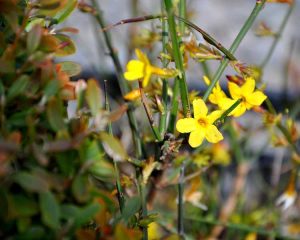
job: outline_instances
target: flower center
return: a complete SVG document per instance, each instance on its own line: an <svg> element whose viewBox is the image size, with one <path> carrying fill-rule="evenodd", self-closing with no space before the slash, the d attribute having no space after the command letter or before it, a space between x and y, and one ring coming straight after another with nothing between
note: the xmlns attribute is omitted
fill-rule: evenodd
<svg viewBox="0 0 300 240"><path fill-rule="evenodd" d="M198 122L200 125L200 126L205 128L208 124L207 120L204 118L200 118L199 117Z"/></svg>

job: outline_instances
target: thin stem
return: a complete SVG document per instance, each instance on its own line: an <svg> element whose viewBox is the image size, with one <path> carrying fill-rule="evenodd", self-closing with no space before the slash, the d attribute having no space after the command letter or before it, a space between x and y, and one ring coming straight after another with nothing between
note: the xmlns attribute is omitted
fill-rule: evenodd
<svg viewBox="0 0 300 240"><path fill-rule="evenodd" d="M189 21L188 20L181 17L175 16L179 21L180 19L180 23L182 22L199 32L207 42L214 46L226 55L226 57L230 60L236 60L236 59L231 52L224 47L221 43L216 40L206 32L202 29L193 23Z"/></svg>
<svg viewBox="0 0 300 240"><path fill-rule="evenodd" d="M186 19L186 1L184 0L180 0L179 3L179 12L180 18L185 19ZM180 22L179 25L179 31L181 35L181 37L184 36L185 30L185 24L184 22Z"/></svg>
<svg viewBox="0 0 300 240"><path fill-rule="evenodd" d="M167 126L167 117L168 97L168 80L164 79L162 79L163 83L162 92L162 97L163 113L162 111L160 118L159 127L160 137L161 135L162 139L165 134ZM162 52L166 54L167 54L168 34L168 28L167 21L164 17L162 20ZM167 60L164 58L163 57L162 63L164 68L168 67L167 66ZM164 14L164 4L163 0L161 2L161 10L163 16Z"/></svg>
<svg viewBox="0 0 300 240"><path fill-rule="evenodd" d="M161 141L162 140L160 134L157 129L157 128L154 123L154 120L152 116L151 111L146 101L146 98L143 90L141 81L139 81L139 88L141 96L141 101L144 107L148 120L150 124L150 126L155 137L157 141Z"/></svg>
<svg viewBox="0 0 300 240"><path fill-rule="evenodd" d="M204 62L201 62L201 64L203 71L204 75L208 77L210 80L211 78L211 73L208 65L206 61L202 61Z"/></svg>
<svg viewBox="0 0 300 240"><path fill-rule="evenodd" d="M229 50L230 53L234 54L241 42L252 25L257 16L262 9L266 1L267 0L257 0L255 6L250 15L244 24L234 41ZM208 98L214 87L218 81L227 66L229 62L229 60L228 59L224 59L219 66L210 84L203 97L204 102L205 100L206 102Z"/></svg>
<svg viewBox="0 0 300 240"><path fill-rule="evenodd" d="M114 168L116 176L116 186L118 195L118 199L120 211L122 214L124 208L125 200L123 192L120 177L120 173L117 164L117 162L113 159ZM107 90L107 80L104 80L104 84L105 100L105 107L106 111L110 112L110 107ZM109 134L113 136L112 125L112 124L110 121L108 124L108 130Z"/></svg>
<svg viewBox="0 0 300 240"><path fill-rule="evenodd" d="M133 18L121 20L118 22L114 24L109 25L105 27L102 27L101 31L105 32L117 26L122 25L129 23L133 23L145 21L150 20L161 18L164 18L164 15L158 14L160 15L149 15Z"/></svg>
<svg viewBox="0 0 300 240"><path fill-rule="evenodd" d="M182 105L184 116L189 116L190 114L190 107L188 95L188 90L186 82L185 71L184 69L182 55L180 51L179 44L179 37L177 36L175 20L173 7L172 0L165 0L165 4L168 17L169 32L171 37L173 51L176 68L180 70L181 74L182 75L178 77L174 80L179 82L180 90ZM173 99L178 97L173 95Z"/></svg>
<svg viewBox="0 0 300 240"><path fill-rule="evenodd" d="M271 58L272 55L278 43L281 36L282 36L283 30L284 30L294 8L295 4L293 2L289 7L285 16L281 24L277 33L274 38L273 42L266 56L262 62L260 66L262 67L260 68L264 68L267 64Z"/></svg>

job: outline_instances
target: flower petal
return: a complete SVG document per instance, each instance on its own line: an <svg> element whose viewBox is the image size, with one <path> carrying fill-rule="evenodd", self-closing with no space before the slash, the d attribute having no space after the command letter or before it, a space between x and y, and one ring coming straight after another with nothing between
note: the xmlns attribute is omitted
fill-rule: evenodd
<svg viewBox="0 0 300 240"><path fill-rule="evenodd" d="M200 146L202 144L204 137L205 136L204 131L202 131L198 129L196 130L191 132L189 138L188 143L189 141L190 146L194 148Z"/></svg>
<svg viewBox="0 0 300 240"><path fill-rule="evenodd" d="M184 118L179 120L178 120L176 124L176 128L178 132L182 133L186 133L194 131L197 127L197 121L193 118Z"/></svg>
<svg viewBox="0 0 300 240"><path fill-rule="evenodd" d="M145 64L142 62L138 60L130 60L127 65L126 67L127 71L131 71L129 72L133 71L136 72L134 71L143 72L144 70Z"/></svg>
<svg viewBox="0 0 300 240"><path fill-rule="evenodd" d="M250 104L255 106L259 106L266 100L267 96L262 92L258 90L253 93L247 96L246 97L246 101Z"/></svg>
<svg viewBox="0 0 300 240"><path fill-rule="evenodd" d="M219 142L219 141L223 140L223 136L219 131L215 125L209 125L206 130L205 134L205 138L206 138L208 142L215 143Z"/></svg>
<svg viewBox="0 0 300 240"><path fill-rule="evenodd" d="M150 65L150 63L148 57L139 49L135 49L135 51L137 58L141 61L146 65Z"/></svg>
<svg viewBox="0 0 300 240"><path fill-rule="evenodd" d="M150 69L148 68L146 69L149 69L145 71L145 75L143 81L142 82L142 86L145 87L147 86L150 80L152 73Z"/></svg>
<svg viewBox="0 0 300 240"><path fill-rule="evenodd" d="M142 78L144 75L144 68L145 64L140 61L136 60L132 60L130 61L129 61L126 67L127 68L127 72L124 73L124 78L127 80L136 80Z"/></svg>
<svg viewBox="0 0 300 240"><path fill-rule="evenodd" d="M215 111L214 111L207 116L209 124L213 124L218 118L220 118L223 112L222 110L217 110Z"/></svg>
<svg viewBox="0 0 300 240"><path fill-rule="evenodd" d="M236 100L240 98L241 98L242 92L241 88L236 84L232 82L228 82L228 86L231 97Z"/></svg>
<svg viewBox="0 0 300 240"><path fill-rule="evenodd" d="M245 79L245 82L241 88L242 90L243 95L246 96L252 93L253 93L253 92L255 89L255 84L256 84L254 79L250 77L249 77Z"/></svg>
<svg viewBox="0 0 300 240"><path fill-rule="evenodd" d="M124 74L124 78L127 80L131 81L133 80L137 80L141 78L143 78L144 74L141 72L125 72Z"/></svg>
<svg viewBox="0 0 300 240"><path fill-rule="evenodd" d="M219 106L221 110L226 110L230 108L235 102L237 100L234 100L230 98L222 98L219 102L218 106ZM228 115L232 115L234 111L232 112L230 112L232 113Z"/></svg>
<svg viewBox="0 0 300 240"><path fill-rule="evenodd" d="M208 111L207 107L205 103L202 99L195 99L193 102L194 117L195 119L199 119L200 116L206 116Z"/></svg>
<svg viewBox="0 0 300 240"><path fill-rule="evenodd" d="M207 86L209 86L211 82L209 78L205 75L203 76L203 80Z"/></svg>
<svg viewBox="0 0 300 240"><path fill-rule="evenodd" d="M232 114L234 117L238 117L245 113L246 109L247 109L245 104L246 103L242 102L233 110Z"/></svg>

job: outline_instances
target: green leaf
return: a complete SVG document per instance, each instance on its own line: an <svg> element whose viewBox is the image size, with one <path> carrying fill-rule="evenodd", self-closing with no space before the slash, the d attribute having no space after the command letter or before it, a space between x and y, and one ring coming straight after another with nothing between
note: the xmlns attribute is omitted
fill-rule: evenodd
<svg viewBox="0 0 300 240"><path fill-rule="evenodd" d="M32 28L27 35L27 49L29 53L33 53L38 47L40 43L42 35L42 29L41 25L37 24L35 24Z"/></svg>
<svg viewBox="0 0 300 240"><path fill-rule="evenodd" d="M74 223L76 227L79 227L88 222L99 212L101 208L100 204L96 203L91 203L90 205L86 206L81 209L80 210L77 215L75 219L75 223Z"/></svg>
<svg viewBox="0 0 300 240"><path fill-rule="evenodd" d="M54 98L48 102L47 109L47 115L49 122L51 126L54 131L59 131L65 129L65 125L64 120L62 113L62 104L60 100Z"/></svg>
<svg viewBox="0 0 300 240"><path fill-rule="evenodd" d="M65 220L75 219L78 215L79 217L80 209L80 208L74 205L70 204L64 204L62 205L61 206L61 218Z"/></svg>
<svg viewBox="0 0 300 240"><path fill-rule="evenodd" d="M46 98L51 98L49 97L56 95L54 94L58 93L59 89L59 81L57 80L52 80L48 82L44 89L44 96L45 94Z"/></svg>
<svg viewBox="0 0 300 240"><path fill-rule="evenodd" d="M31 219L27 217L20 217L22 218L18 218L17 221L17 228L19 233L22 233L26 231L30 225L31 223Z"/></svg>
<svg viewBox="0 0 300 240"><path fill-rule="evenodd" d="M30 79L28 75L21 75L12 85L9 89L8 92L7 97L8 102L17 96L25 93L27 86L28 88L29 81Z"/></svg>
<svg viewBox="0 0 300 240"><path fill-rule="evenodd" d="M5 93L5 89L3 84L1 80L0 83L0 97L4 95Z"/></svg>
<svg viewBox="0 0 300 240"><path fill-rule="evenodd" d="M17 183L26 190L30 192L43 192L48 190L49 186L47 182L39 177L35 175L25 172L18 172L14 177L14 181Z"/></svg>
<svg viewBox="0 0 300 240"><path fill-rule="evenodd" d="M102 160L95 163L89 168L89 172L96 177L105 182L109 181L110 182L114 180L115 176L114 168L113 168L112 164L111 164L103 159Z"/></svg>
<svg viewBox="0 0 300 240"><path fill-rule="evenodd" d="M142 218L144 219L139 220L139 226L143 227L147 227L150 223L155 222L158 217L158 214L157 213L154 213L150 214L145 217Z"/></svg>
<svg viewBox="0 0 300 240"><path fill-rule="evenodd" d="M83 175L77 175L73 181L71 189L73 194L75 198L78 202L82 203L86 202L89 198L89 182L87 176Z"/></svg>
<svg viewBox="0 0 300 240"><path fill-rule="evenodd" d="M100 89L96 80L92 79L89 79L87 83L86 96L86 100L88 104L90 109L93 116L96 116L99 111L101 107L101 93Z"/></svg>
<svg viewBox="0 0 300 240"><path fill-rule="evenodd" d="M32 19L33 20L27 22L25 29L26 32L32 31L30 30L36 25L44 26L45 25L45 21L47 21L43 18L36 18Z"/></svg>
<svg viewBox="0 0 300 240"><path fill-rule="evenodd" d="M57 21L57 23L60 23L64 21L75 9L77 5L77 0L68 0L66 5L63 8L63 9L58 12L54 17Z"/></svg>
<svg viewBox="0 0 300 240"><path fill-rule="evenodd" d="M40 226L31 226L26 232L22 233L22 235L17 236L13 239L18 240L22 240L26 239L35 240L45 239L45 233L46 235L45 229ZM49 237L49 233L48 236L46 237Z"/></svg>
<svg viewBox="0 0 300 240"><path fill-rule="evenodd" d="M76 47L74 43L71 39L71 38L65 35L61 34L56 34L55 37L57 39L58 43L58 49L56 49L55 54L58 57L62 57L74 54L76 51Z"/></svg>
<svg viewBox="0 0 300 240"><path fill-rule="evenodd" d="M83 154L81 157L84 162L92 161L95 162L100 160L103 158L103 154L100 150L98 143L96 140L90 141L91 140L86 140L84 144L81 147Z"/></svg>
<svg viewBox="0 0 300 240"><path fill-rule="evenodd" d="M123 211L122 216L126 221L130 219L129 218L136 214L140 209L141 207L141 201L139 197L137 196L130 198L126 200L125 206Z"/></svg>
<svg viewBox="0 0 300 240"><path fill-rule="evenodd" d="M39 197L40 207L42 216L42 220L44 223L46 225L52 229L58 229L60 225L59 218L60 220L60 208L58 203L55 197L52 192L48 191L47 192L41 193Z"/></svg>
<svg viewBox="0 0 300 240"><path fill-rule="evenodd" d="M19 194L19 195L12 196L12 197L10 200L10 211L12 211L11 214L15 217L30 217L38 213L38 206L35 200L34 200L23 195Z"/></svg>
<svg viewBox="0 0 300 240"><path fill-rule="evenodd" d="M116 161L120 161L124 160L128 158L128 156L120 141L116 138L115 137L104 132L103 131L100 135L100 137L102 141L103 146L106 152L110 157Z"/></svg>
<svg viewBox="0 0 300 240"><path fill-rule="evenodd" d="M81 65L77 63L69 61L64 61L66 62L61 62L55 65L57 65L61 67L61 71L65 73L70 77L72 77L77 75L81 72L82 68L81 70Z"/></svg>

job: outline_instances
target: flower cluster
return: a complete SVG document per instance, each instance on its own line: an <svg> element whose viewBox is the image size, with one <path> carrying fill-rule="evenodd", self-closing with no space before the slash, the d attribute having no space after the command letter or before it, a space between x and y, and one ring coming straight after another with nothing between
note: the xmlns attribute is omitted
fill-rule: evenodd
<svg viewBox="0 0 300 240"><path fill-rule="evenodd" d="M214 143L221 141L223 137L214 124L218 118L238 101L240 103L227 115L237 117L239 117L247 111L256 106L260 106L264 102L267 97L261 90L255 90L255 81L252 77L247 77L244 83L240 86L233 82L228 82L228 87L231 98L229 98L221 88L218 82L209 96L209 102L218 106L219 110L213 112L209 115L207 115L208 110L203 100L199 99L193 101L194 118L186 118L180 119L177 123L177 130L181 133L191 133L189 137L189 146L196 147L200 146L204 138L209 142ZM210 85L210 80L204 75L204 80L207 85Z"/></svg>
<svg viewBox="0 0 300 240"><path fill-rule="evenodd" d="M226 114L229 116L238 117L244 114L248 110L261 105L267 97L261 90L257 90L255 79L251 77L246 77L240 85L232 81L228 81L228 86L230 97L227 96L218 82L212 90L208 98L211 103L217 106L218 109L208 114L208 108L202 99L197 98L192 102L194 117L188 117L179 119L176 125L177 131L181 133L190 133L188 141L191 147L197 147L201 145L204 139L211 143L216 143L222 140L224 138L215 125L216 120L220 118L222 114L230 109L238 102L239 104L228 113ZM164 78L172 78L178 75L179 71L175 69L162 69L151 64L147 56L138 49L135 50L138 60L130 60L127 65L127 70L124 74L125 79L129 81L136 80L142 80L142 87L146 87L149 83L151 76L156 76ZM124 99L136 99L139 95L139 90L134 90L126 95ZM204 82L208 85L211 83L208 77L204 76Z"/></svg>

